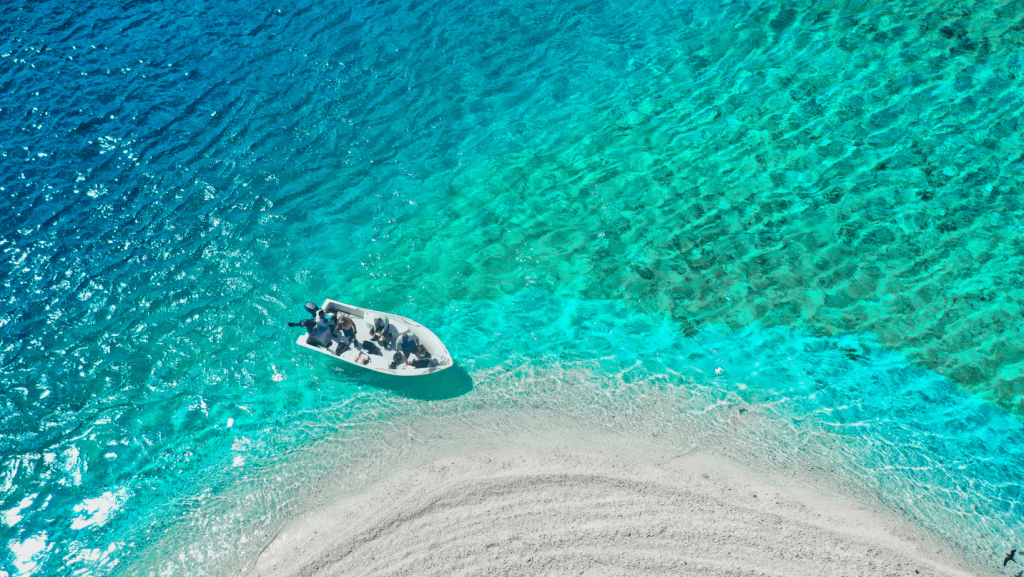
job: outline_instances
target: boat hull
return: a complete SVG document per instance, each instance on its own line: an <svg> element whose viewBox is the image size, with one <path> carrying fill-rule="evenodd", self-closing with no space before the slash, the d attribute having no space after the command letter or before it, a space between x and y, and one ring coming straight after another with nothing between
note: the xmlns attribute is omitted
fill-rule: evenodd
<svg viewBox="0 0 1024 577"><path fill-rule="evenodd" d="M403 364L394 369L390 368L395 351L382 348L381 355L369 354L360 346L352 346L339 355L336 351L340 345L333 341L329 347L324 347L308 344L306 334L301 335L296 341L297 345L350 365L383 374L404 377L422 376L446 370L454 365L453 359L443 342L431 331L416 321L401 316L363 308L332 300L327 298L321 308L329 314L340 312L349 316L356 327L356 343L362 343L370 339L370 328L375 317L386 318L397 331L399 339L402 334L415 334L437 362L435 366L418 368Z"/></svg>

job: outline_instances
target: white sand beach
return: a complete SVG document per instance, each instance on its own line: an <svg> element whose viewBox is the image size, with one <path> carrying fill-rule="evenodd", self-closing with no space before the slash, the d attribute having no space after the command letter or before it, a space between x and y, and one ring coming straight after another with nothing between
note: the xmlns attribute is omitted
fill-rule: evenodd
<svg viewBox="0 0 1024 577"><path fill-rule="evenodd" d="M437 459L374 483L365 492L291 521L264 550L252 574L262 577L281 576L568 575L589 577L619 575L786 576L875 576L980 575L907 525L886 515L807 490L766 486L733 464L693 455L656 464L585 450L508 449L471 452Z"/></svg>

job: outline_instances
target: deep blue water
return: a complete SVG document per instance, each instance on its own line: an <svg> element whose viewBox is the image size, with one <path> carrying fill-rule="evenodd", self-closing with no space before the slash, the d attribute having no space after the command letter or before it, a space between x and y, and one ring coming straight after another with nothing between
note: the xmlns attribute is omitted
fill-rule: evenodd
<svg viewBox="0 0 1024 577"><path fill-rule="evenodd" d="M695 1L460 2L299 2L285 6L258 2L91 3L13 2L0 21L0 575L221 574L247 569L281 524L324 499L323 487L352 492L420 454L521 434L586 436L594 428L674 451L705 450L768 473L850 491L935 535L972 562L986 562L1020 542L1024 284L1022 3ZM413 317L433 328L457 357L460 374L422 384L374 380L299 351L285 322L299 320L302 302L329 297Z"/></svg>

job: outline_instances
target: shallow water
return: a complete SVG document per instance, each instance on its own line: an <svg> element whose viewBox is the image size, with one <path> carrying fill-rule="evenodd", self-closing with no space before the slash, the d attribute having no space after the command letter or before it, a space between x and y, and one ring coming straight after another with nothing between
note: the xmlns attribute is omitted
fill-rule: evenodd
<svg viewBox="0 0 1024 577"><path fill-rule="evenodd" d="M245 568L280 524L315 501L325 478L354 490L415 452L400 433L448 427L493 439L546 419L563 431L603 426L672 450L711 450L781 475L830 467L833 482L877 500L978 559L1019 542L1022 364L1024 143L1021 139L1022 3L915 4L884 2L651 2L490 3L213 3L99 4L15 3L0 20L0 482L0 574L197 574ZM369 379L297 350L283 324L302 317L301 302L328 296L416 318L436 330L460 362L462 374L422 386Z"/></svg>

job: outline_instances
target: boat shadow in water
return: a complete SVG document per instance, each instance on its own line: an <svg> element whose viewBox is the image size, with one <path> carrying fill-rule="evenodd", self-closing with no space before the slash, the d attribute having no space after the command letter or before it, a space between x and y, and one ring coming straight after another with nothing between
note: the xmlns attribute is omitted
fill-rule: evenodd
<svg viewBox="0 0 1024 577"><path fill-rule="evenodd" d="M472 390L473 382L469 375L460 365L456 364L450 368L433 373L411 377L402 377L367 371L363 371L355 367L341 366L336 369L348 376L355 376L359 385L370 386L386 390L398 395L416 400L431 401L449 399L461 396Z"/></svg>

